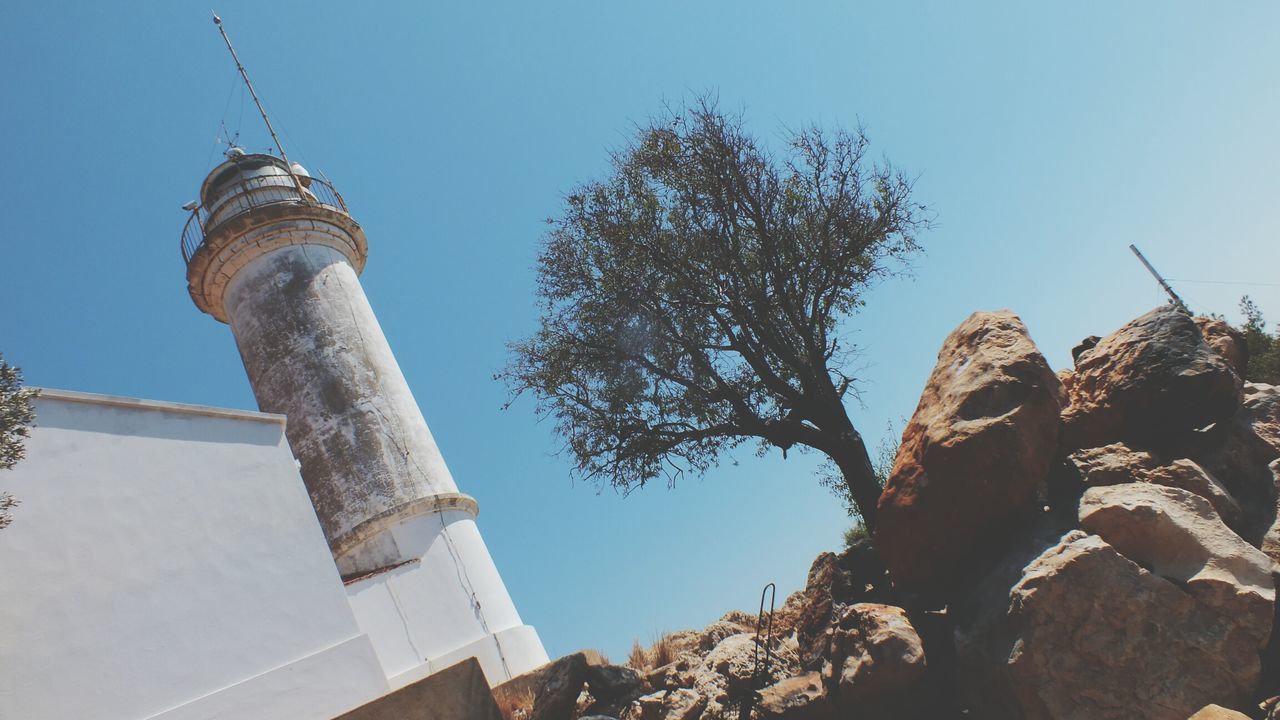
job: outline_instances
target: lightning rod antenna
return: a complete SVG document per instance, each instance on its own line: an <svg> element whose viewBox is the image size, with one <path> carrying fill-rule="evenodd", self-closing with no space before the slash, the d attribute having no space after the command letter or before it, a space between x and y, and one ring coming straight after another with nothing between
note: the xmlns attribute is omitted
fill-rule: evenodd
<svg viewBox="0 0 1280 720"><path fill-rule="evenodd" d="M245 68L241 62L222 23L222 19L213 11L212 18L214 23L217 27L244 82L261 116L290 175L293 180L302 202L307 203L307 194L301 181L295 173L284 149L258 96Z"/></svg>
<svg viewBox="0 0 1280 720"><path fill-rule="evenodd" d="M1179 310L1185 314L1192 315L1191 311L1183 301L1166 281L1151 264L1134 244L1130 244L1129 248L1136 256L1155 279L1161 287L1169 296L1173 305Z"/></svg>

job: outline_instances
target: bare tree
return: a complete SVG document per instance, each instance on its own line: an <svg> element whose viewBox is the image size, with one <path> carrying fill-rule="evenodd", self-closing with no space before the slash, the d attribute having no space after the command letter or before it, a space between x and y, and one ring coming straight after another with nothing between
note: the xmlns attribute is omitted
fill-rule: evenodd
<svg viewBox="0 0 1280 720"><path fill-rule="evenodd" d="M541 415L553 417L580 476L607 482L625 491L662 476L670 482L687 471L704 473L724 451L754 439L760 449L806 447L825 453L840 470L849 495L870 528L881 488L862 439L844 407L857 379L845 367L853 348L838 331L838 322L863 308L865 290L878 280L907 270L904 261L919 250L915 234L928 225L925 208L912 200L912 183L886 163L867 163L868 141L861 130L827 132L813 126L787 135L786 154L774 157L745 131L741 115L722 113L713 101L703 99L641 127L633 144L614 155L612 176L580 186L568 196L562 216L553 220L538 262L539 328L532 337L511 344L512 360L501 374L515 395L533 391Z"/></svg>

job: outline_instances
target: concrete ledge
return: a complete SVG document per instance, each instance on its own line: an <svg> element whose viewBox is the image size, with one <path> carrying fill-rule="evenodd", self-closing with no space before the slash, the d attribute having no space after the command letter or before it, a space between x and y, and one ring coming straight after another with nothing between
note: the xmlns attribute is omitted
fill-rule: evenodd
<svg viewBox="0 0 1280 720"><path fill-rule="evenodd" d="M35 401L52 400L119 407L131 409L247 420L285 426L286 420L284 415L245 410L222 408L210 406L134 398L76 391L36 387L39 394Z"/></svg>
<svg viewBox="0 0 1280 720"><path fill-rule="evenodd" d="M475 658L469 658L340 716L335 720L503 720L500 711L490 692L488 683L480 665Z"/></svg>

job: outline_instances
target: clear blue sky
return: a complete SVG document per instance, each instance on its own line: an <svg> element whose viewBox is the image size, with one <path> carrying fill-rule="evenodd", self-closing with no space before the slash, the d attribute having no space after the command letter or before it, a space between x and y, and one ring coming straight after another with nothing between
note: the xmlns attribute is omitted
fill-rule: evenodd
<svg viewBox="0 0 1280 720"><path fill-rule="evenodd" d="M623 2L366 3L228 2L217 6L295 156L334 180L368 234L371 252L363 284L460 486L480 499L480 526L524 618L538 627L553 656L591 645L623 658L633 637L706 624L731 608L754 608L761 585L776 580L782 595L798 588L815 553L838 546L847 519L812 477L815 457L741 454L706 478L621 496L572 482L548 422L539 425L528 400L503 413L506 390L490 378L505 362L504 343L534 329L532 266L544 226L573 185L607 171L607 152L666 100L713 89L766 139L806 122L866 126L877 151L918 176L917 195L937 213L914 279L884 285L846 330L864 346L862 396L850 412L874 445L888 420L910 415L943 337L971 311L1008 307L1020 313L1053 366L1062 368L1080 337L1109 332L1162 299L1126 246L1135 241L1167 276L1189 280L1280 283L1280 89L1280 5L1270 2L989 3ZM223 117L251 149L270 145L240 90L205 3L9 3L0 13L0 349L36 385L243 408L255 407L229 330L191 305L178 248L183 211L216 158L214 141ZM1235 301L1247 291L1280 320L1280 287L1176 283L1194 309L1236 316Z"/></svg>

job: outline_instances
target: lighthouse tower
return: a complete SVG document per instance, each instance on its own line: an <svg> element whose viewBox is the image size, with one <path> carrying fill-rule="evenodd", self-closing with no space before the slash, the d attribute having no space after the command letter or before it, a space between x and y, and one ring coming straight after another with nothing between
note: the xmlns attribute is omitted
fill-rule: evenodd
<svg viewBox="0 0 1280 720"><path fill-rule="evenodd" d="M225 160L206 177L181 242L190 294L198 308L231 327L260 410L287 416L286 433L361 629L368 633L394 688L473 655L479 658L492 684L547 662L537 632L522 623L475 525L477 502L458 489L400 369L358 280L367 258L367 238L335 188L282 158L232 149Z"/></svg>

